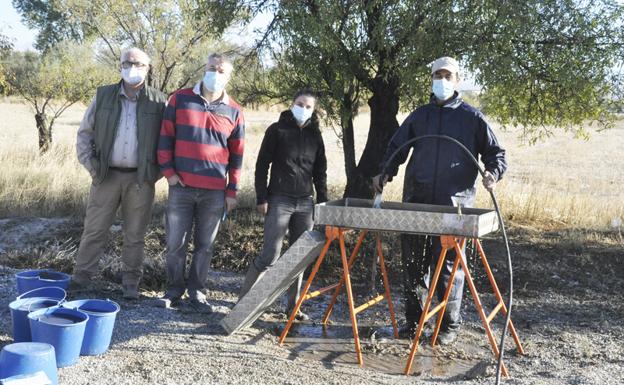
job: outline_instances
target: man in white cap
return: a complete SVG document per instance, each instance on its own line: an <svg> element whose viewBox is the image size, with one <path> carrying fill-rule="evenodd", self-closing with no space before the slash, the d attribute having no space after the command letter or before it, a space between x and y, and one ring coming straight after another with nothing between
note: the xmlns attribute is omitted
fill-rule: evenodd
<svg viewBox="0 0 624 385"><path fill-rule="evenodd" d="M393 159L389 159L397 149L410 140L425 135L444 135L456 139L469 149L474 157L482 161L486 169L483 184L487 190L492 190L507 168L504 149L500 145L482 113L461 100L457 88L460 81L459 66L456 60L450 57L440 57L432 63L432 91L429 103L418 108L410 114L391 138L380 168L380 174L373 178L373 186L377 192L381 192L385 184L397 174L399 166L406 161L412 147L413 152L405 173L403 189L403 202L471 207L474 203L478 170L461 148L454 143L440 139L424 139L403 147ZM401 242L404 277L404 291L406 324L399 329L402 337L413 338L429 288L430 278L435 268L441 249L440 238L436 236L402 235ZM464 273L460 268L457 272L443 319L439 339L440 344L446 345L455 341L461 322L460 310L464 283ZM449 251L437 290L438 299L442 299L449 280L455 256L454 251ZM389 160L387 168L382 169Z"/></svg>

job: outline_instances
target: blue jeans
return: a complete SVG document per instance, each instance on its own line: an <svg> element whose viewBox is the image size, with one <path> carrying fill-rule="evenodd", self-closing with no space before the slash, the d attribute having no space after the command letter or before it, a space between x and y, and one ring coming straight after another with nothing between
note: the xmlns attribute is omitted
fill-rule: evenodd
<svg viewBox="0 0 624 385"><path fill-rule="evenodd" d="M297 198L281 195L273 195L268 197L268 210L264 222L264 242L261 254L253 260L249 267L241 290L240 298L246 293L263 273L271 267L280 257L283 240L288 230L289 236L289 244L292 245L304 232L313 229L313 220L312 216L314 205L312 197ZM288 309L293 309L299 296L303 274L300 274L288 290Z"/></svg>
<svg viewBox="0 0 624 385"><path fill-rule="evenodd" d="M206 287L206 281L213 253L213 245L224 210L225 192L221 190L209 190L176 185L169 187L167 214L166 235L167 295L175 297L182 296L188 287L190 298L197 298ZM188 275L188 281L185 282L186 254L191 233L194 224L194 251Z"/></svg>

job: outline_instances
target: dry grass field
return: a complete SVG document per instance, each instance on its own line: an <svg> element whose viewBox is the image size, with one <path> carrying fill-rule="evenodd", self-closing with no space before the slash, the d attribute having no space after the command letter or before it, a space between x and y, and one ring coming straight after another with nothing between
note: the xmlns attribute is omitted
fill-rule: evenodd
<svg viewBox="0 0 624 385"><path fill-rule="evenodd" d="M514 320L527 354L515 355L509 338L505 358L513 377L505 382L521 385L588 385L624 383L622 372L624 352L624 302L624 259L621 232L610 224L624 218L623 162L624 120L612 130L594 133L588 142L563 134L533 146L524 145L516 132L495 131L508 151L510 169L496 191L508 224L514 269ZM340 383L427 384L440 382L468 385L493 383L493 363L481 323L466 292L462 311L465 322L456 345L430 351L420 358L421 371L410 377L398 376L409 347L404 341L376 339L362 332L366 369L358 368L353 354L337 352L336 346L351 346L351 341L331 333L341 327L349 331L347 306L339 300L328 336L317 324L306 325L313 334L301 333L303 344L287 342L284 348L277 347L276 327L284 322L277 303L254 326L234 337L224 335L217 323L224 314L199 315L183 307L173 312L144 305L163 294L165 280L165 238L162 224L154 220L146 237L146 257L139 302L126 301L120 295L122 228L116 223L100 264L103 289L95 294L118 301L123 307L108 355L82 358L77 365L59 370L61 382L71 384L109 384L111 378L123 378L134 384L173 383L214 383L217 377L224 383ZM60 118L55 128L53 150L39 157L34 119L28 106L12 99L0 101L0 299L5 309L14 296L14 269L50 268L71 273L82 228L82 216L91 181L75 158L75 134L85 108L77 105ZM218 233L208 298L226 312L236 303L242 275L238 273L257 255L262 242L262 219L251 210L237 210ZM254 163L264 129L277 118L279 110L246 112L248 124L241 204L248 207L254 205L253 182ZM333 199L339 197L345 182L341 148L331 127L323 131L331 165L328 174ZM498 282L506 298L508 285L506 255L499 234L482 240ZM397 314L403 314L398 237L390 235L385 240ZM371 297L367 264L363 263L350 270L359 304ZM491 309L495 304L483 270L471 264L485 306ZM390 323L388 317L372 311L362 315L360 325L372 330ZM327 281L338 275L336 251L334 247L320 273ZM362 114L356 122L359 153L364 146L368 116ZM0 317L0 347L11 342L9 317ZM323 313L326 299L320 298L304 310L318 321ZM398 180L386 188L384 199L399 199L401 184ZM455 363L468 362L470 370L449 378ZM158 183L158 205L161 210L166 198L166 182ZM487 195L480 189L479 206L490 207ZM322 344L332 339L337 345L313 345L310 341ZM502 323L498 319L495 326L497 337Z"/></svg>
<svg viewBox="0 0 624 385"><path fill-rule="evenodd" d="M515 222L548 227L602 229L610 228L613 221L624 217L624 189L620 186L624 179L624 157L621 150L624 146L624 121L618 123L614 129L602 132L594 132L588 141L573 138L570 134L562 134L533 146L523 143L518 132L501 130L495 125L496 133L508 151L510 169L496 192L505 216ZM5 99L0 102L0 164L0 217L82 215L89 188L89 177L77 161L75 155L75 134L85 109L82 105L73 106L55 123L53 149L44 156L39 156L36 147L37 140L34 119L29 106L16 99ZM241 199L242 206L253 206L253 173L255 160L264 129L278 117L278 108L271 111L245 111L248 124ZM328 180L334 197L340 196L345 182L342 152L338 138L330 127L325 127L324 134L329 160ZM356 121L357 151L361 152L365 142L369 115L363 114ZM400 197L401 182L389 184L384 199L395 200ZM158 200L162 203L166 196L165 181L158 182ZM482 207L490 207L489 198L481 189L479 200Z"/></svg>

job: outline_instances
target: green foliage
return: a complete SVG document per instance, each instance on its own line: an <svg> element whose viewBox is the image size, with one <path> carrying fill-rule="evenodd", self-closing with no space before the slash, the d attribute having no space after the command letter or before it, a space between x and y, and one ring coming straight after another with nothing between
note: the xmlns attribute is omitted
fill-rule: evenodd
<svg viewBox="0 0 624 385"><path fill-rule="evenodd" d="M265 76L256 77L262 87L271 85L268 92L253 86L250 93L262 98L275 97L282 99L301 86L311 86L322 91L325 97L321 102L331 119L340 123L348 181L345 196L370 196L370 174L375 172L390 136L398 126L395 117L401 101L404 111L429 101L431 79L428 64L440 56L452 56L458 59L483 87L482 106L489 115L503 123L523 126L526 137L533 141L549 135L556 129L571 130L580 136L586 136L585 122L596 122L607 128L614 117L617 89L609 78L616 60L621 57L624 43L623 6L607 0L532 0L523 1L477 0L460 0L451 2L390 0L348 1L312 0L302 2L292 1L227 0L218 2L237 6L244 14L272 11L274 18L258 45L259 57L270 57ZM371 113L371 123L364 151L356 166L353 136L353 119L364 102L368 103Z"/></svg>
<svg viewBox="0 0 624 385"><path fill-rule="evenodd" d="M6 73L8 81L13 89L33 104L40 104L57 102L61 105L72 104L79 101L88 102L95 92L96 87L109 82L116 77L110 71L96 63L92 56L91 47L72 44L66 44L56 47L44 55L31 52L14 52L7 63Z"/></svg>
<svg viewBox="0 0 624 385"><path fill-rule="evenodd" d="M6 36L2 34L0 34L0 54L4 55L5 53L9 52L13 49L13 45L10 39Z"/></svg>
<svg viewBox="0 0 624 385"><path fill-rule="evenodd" d="M286 91L308 84L319 86L331 98L329 112L339 120L339 109L332 108L331 103L339 104L347 90L355 88L360 101L374 94L373 80L378 77L395 76L398 80L397 88L403 104L411 108L428 101L430 77L427 65L440 55L456 56L484 88L482 95L485 111L500 122L524 127L526 134L533 139L547 135L555 129L580 131L587 120L607 127L613 117L609 112L622 107L615 104L621 103L612 72L617 60L621 60L624 43L623 7L615 2L604 0L585 1L581 0L477 1L468 0L451 2L423 1L343 1L316 0L303 2L280 1L270 2L275 10L275 19L261 48L270 52L276 70L271 72L277 89ZM258 1L241 2L253 11Z"/></svg>
<svg viewBox="0 0 624 385"><path fill-rule="evenodd" d="M33 107L39 133L39 144L42 152L46 152L52 139L52 128L55 120L69 107L79 101L88 102L94 94L97 87L115 80L117 76L105 67L96 63L92 56L92 50L90 46L65 43L51 48L44 56L33 52L13 52L6 62L5 69L6 80L12 91L20 95Z"/></svg>
<svg viewBox="0 0 624 385"><path fill-rule="evenodd" d="M167 93L192 83L202 71L208 54L212 51L233 51L233 46L215 40L233 20L225 17L226 13L217 10L201 1L191 0L15 0L24 19L40 30L39 38L45 41L47 47L64 40L94 40L100 53L99 60L107 64L112 68L118 68L120 55L124 48L137 47L148 53L152 60L152 71L147 83ZM58 25L55 15L62 15L63 26ZM76 33L66 33L65 26ZM60 31L53 34L49 31Z"/></svg>
<svg viewBox="0 0 624 385"><path fill-rule="evenodd" d="M6 95L8 92L8 84L6 81L6 79L4 67L4 63L7 58L11 53L13 48L13 45L10 39L4 35L0 34L0 95Z"/></svg>
<svg viewBox="0 0 624 385"><path fill-rule="evenodd" d="M22 20L29 28L38 30L39 32L36 39L35 46L38 50L45 52L58 43L65 40L83 41L84 35L80 25L67 19L71 13L66 10L57 7L58 0L12 0L13 5L18 12L22 15Z"/></svg>
<svg viewBox="0 0 624 385"><path fill-rule="evenodd" d="M485 112L497 118L502 124L525 127L525 134L531 142L552 135L556 129L570 130L585 138L584 123L595 122L602 128L609 127L614 119L612 113L622 101L614 97L616 90L612 72L624 41L624 33L622 22L623 8L606 1L581 2L569 0L552 0L546 1L519 3L513 6L501 7L490 23L492 32L469 57L470 66L477 74L477 80L484 85L483 101Z"/></svg>

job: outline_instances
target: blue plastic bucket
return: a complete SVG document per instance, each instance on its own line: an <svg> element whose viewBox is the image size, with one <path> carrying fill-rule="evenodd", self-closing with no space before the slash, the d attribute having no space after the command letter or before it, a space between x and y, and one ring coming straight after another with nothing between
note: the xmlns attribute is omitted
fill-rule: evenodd
<svg viewBox="0 0 624 385"><path fill-rule="evenodd" d="M56 354L56 363L58 368L72 365L78 361L85 330L86 324L89 318L88 314L75 310L57 306L46 309L37 310L28 314L33 342L42 342L51 344L55 348Z"/></svg>
<svg viewBox="0 0 624 385"><path fill-rule="evenodd" d="M27 316L29 312L58 305L63 302L66 296L65 290L57 287L42 287L25 293L17 297L17 299L9 304L12 322L13 338L14 342L28 342L32 341L31 336L30 323Z"/></svg>
<svg viewBox="0 0 624 385"><path fill-rule="evenodd" d="M108 350L112 336L116 315L121 308L118 304L109 300L89 299L66 302L61 306L77 310L85 313L89 316L81 349L80 355L98 355L103 354Z"/></svg>
<svg viewBox="0 0 624 385"><path fill-rule="evenodd" d="M59 287L67 290L71 277L70 275L52 270L46 269L41 270L31 270L20 272L15 274L17 286L17 290L19 295L37 288L44 287Z"/></svg>
<svg viewBox="0 0 624 385"><path fill-rule="evenodd" d="M4 379L15 376L33 374L40 371L44 372L54 385L58 384L55 354L55 348L51 345L46 343L25 342L6 345L0 353L0 379Z"/></svg>

